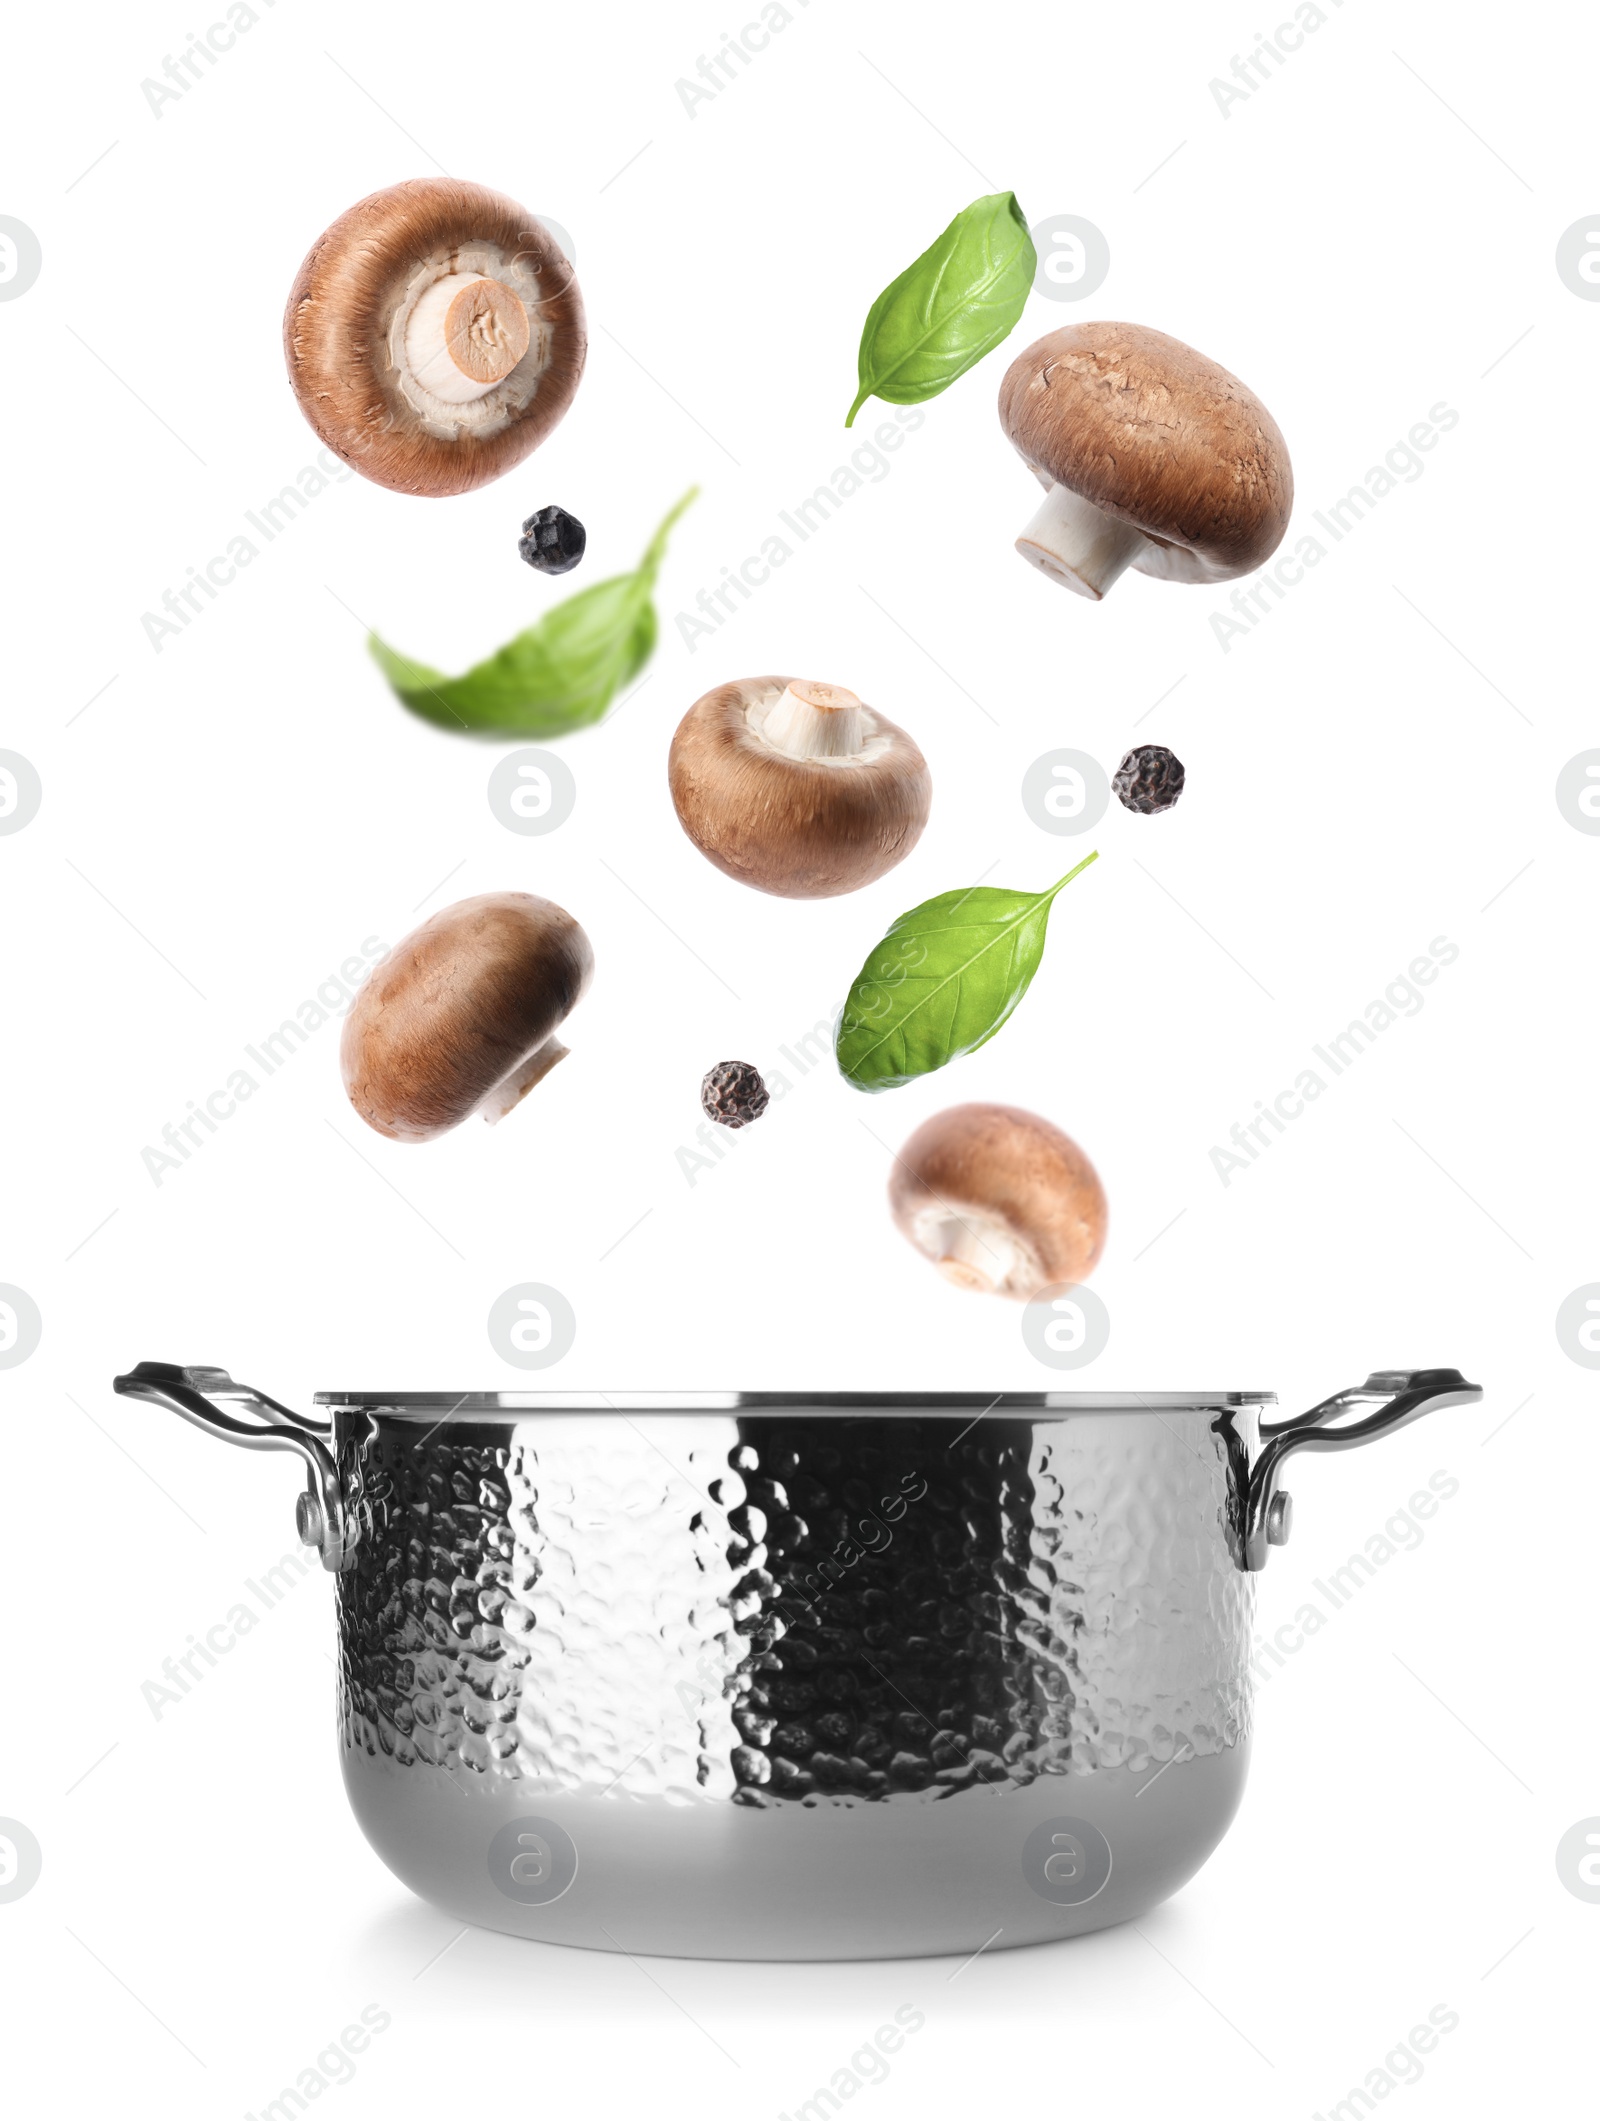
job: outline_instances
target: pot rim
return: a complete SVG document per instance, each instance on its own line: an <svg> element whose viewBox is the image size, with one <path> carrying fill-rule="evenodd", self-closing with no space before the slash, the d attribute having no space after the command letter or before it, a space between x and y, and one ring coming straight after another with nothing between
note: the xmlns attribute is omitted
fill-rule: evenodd
<svg viewBox="0 0 1600 2121"><path fill-rule="evenodd" d="M808 1392L469 1391L460 1393L425 1391L322 1391L315 1394L315 1405L337 1411L374 1413L401 1420L472 1421L500 1415L583 1413L626 1417L638 1413L741 1413L779 1415L919 1414L924 1416L973 1419L989 1413L1166 1413L1277 1404L1276 1393L1246 1390L1051 1392Z"/></svg>

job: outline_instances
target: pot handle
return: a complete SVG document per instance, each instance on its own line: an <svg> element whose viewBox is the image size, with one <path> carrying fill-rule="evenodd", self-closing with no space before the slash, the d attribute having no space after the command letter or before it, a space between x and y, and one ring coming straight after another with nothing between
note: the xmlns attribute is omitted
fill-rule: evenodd
<svg viewBox="0 0 1600 2121"><path fill-rule="evenodd" d="M1435 1408L1476 1403L1483 1397L1482 1387L1469 1383L1457 1369L1373 1372L1363 1385L1339 1392L1304 1414L1261 1426L1263 1448L1252 1472L1246 1499L1243 1562L1246 1571L1258 1571L1265 1566L1268 1546L1286 1544L1292 1524L1292 1499L1278 1484L1284 1459L1297 1450L1337 1451L1355 1447L1396 1430ZM1375 1408L1362 1418L1334 1426L1339 1418L1363 1407Z"/></svg>
<svg viewBox="0 0 1600 2121"><path fill-rule="evenodd" d="M317 1548L325 1569L336 1573L349 1565L354 1551L330 1445L331 1426L300 1415L252 1387L236 1383L226 1371L212 1366L180 1366L146 1361L113 1380L113 1390L121 1395L165 1406L209 1434L249 1450L292 1450L307 1462L307 1486L296 1506L296 1529L303 1544ZM226 1400L261 1417L250 1422L227 1409Z"/></svg>

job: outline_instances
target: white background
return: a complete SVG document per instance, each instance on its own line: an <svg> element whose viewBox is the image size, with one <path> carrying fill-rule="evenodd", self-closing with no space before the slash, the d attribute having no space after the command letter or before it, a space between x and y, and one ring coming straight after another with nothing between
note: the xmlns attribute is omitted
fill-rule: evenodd
<svg viewBox="0 0 1600 2121"><path fill-rule="evenodd" d="M1593 1378L1557 1346L1557 1305L1595 1276L1592 912L1599 847L1556 810L1557 771L1593 744L1594 343L1600 315L1556 276L1557 237L1591 211L1594 36L1575 8L1527 16L1350 0L1226 117L1207 87L1272 19L1228 5L950 13L815 0L693 117L674 89L742 11L282 4L157 118L140 89L207 12L90 5L14 25L0 207L38 233L44 273L0 318L9 453L5 728L44 783L40 815L0 846L9 1027L1 1274L41 1308L39 1351L3 1375L8 1669L0 1808L39 1837L42 1881L0 1912L6 2062L21 2108L212 2117L259 2111L369 2003L393 2020L329 2104L338 2113L504 2106L760 2116L793 2109L905 2002L928 2022L863 2101L876 2114L1056 2103L1217 2116L1325 2113L1441 2002L1460 2017L1399 2105L1451 2115L1582 2096L1600 1912L1562 1889L1555 1842L1600 1806L1592 1675ZM560 1952L455 1928L387 1877L345 1813L330 1732L331 1584L316 1574L159 1722L139 1691L290 1545L291 1468L224 1450L107 1388L137 1358L217 1362L302 1407L318 1387L517 1385L484 1333L490 1302L515 1281L554 1283L576 1308L577 1345L547 1382L578 1387L1041 1387L1015 1307L950 1291L892 1232L883 1199L890 1152L929 1112L970 1097L1036 1107L1085 1145L1108 1187L1110 1345L1085 1384L1269 1386L1299 1407L1383 1364L1459 1364L1488 1393L1375 1449L1296 1468L1297 1533L1261 1581L1269 1631L1441 1468L1460 1493L1262 1688L1254 1780L1237 1827L1195 1883L1136 1929L953 1965L737 1967ZM440 167L499 187L572 234L593 343L575 407L541 453L495 487L446 503L337 483L157 655L140 621L316 455L283 375L279 314L303 251L358 196ZM1146 322L1203 348L1259 391L1290 441L1298 494L1292 543L1441 401L1460 421L1380 506L1226 654L1208 623L1225 596L1128 577L1098 609L1054 589L1011 550L1037 495L993 413L1004 362L1031 338L1085 313ZM449 899L500 887L548 894L585 923L600 968L562 1065L507 1124L401 1149L362 1129L341 1095L332 1023L158 1189L140 1154L371 934L391 943ZM976 878L1037 888L1085 850L1030 823L1018 790L1035 757L1071 745L1112 766L1132 740L1171 743L1190 778L1173 814L1104 818L1099 863L1058 901L1043 969L1017 1018L981 1055L896 1094L866 1100L818 1067L691 1188L680 1168L703 1070L731 1054L764 1064L835 1008L867 947L905 906ZM805 905L740 891L676 827L663 768L678 717L715 682L771 670L846 683L914 732L935 777L932 824L900 870L856 897ZM1111 274L1083 311L1036 293L1010 344L932 404L891 465L694 653L674 624L890 415L841 431L869 301L975 195L1011 187L1031 220L1076 212L1106 232ZM665 561L651 676L603 727L566 741L578 809L548 840L513 837L484 799L501 751L410 719L365 658L362 623L440 668L465 668L570 589L631 564L671 499L702 484ZM1209 1154L1439 935L1460 955L1407 1017L1228 1187ZM589 525L583 574L553 586L516 559L520 517L555 499Z"/></svg>

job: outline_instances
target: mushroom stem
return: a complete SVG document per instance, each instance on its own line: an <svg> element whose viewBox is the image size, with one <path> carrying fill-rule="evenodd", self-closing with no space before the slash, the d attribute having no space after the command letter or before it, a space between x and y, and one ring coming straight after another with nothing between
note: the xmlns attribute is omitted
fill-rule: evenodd
<svg viewBox="0 0 1600 2121"><path fill-rule="evenodd" d="M1009 1231L986 1219L945 1215L927 1232L926 1248L941 1272L950 1282L973 1291L988 1292L1006 1287L1015 1269L1027 1265L1023 1251Z"/></svg>
<svg viewBox="0 0 1600 2121"><path fill-rule="evenodd" d="M519 1067L495 1086L481 1102L479 1108L485 1121L491 1125L496 1124L513 1110L527 1094L570 1050L553 1035L521 1063Z"/></svg>
<svg viewBox="0 0 1600 2121"><path fill-rule="evenodd" d="M1150 548L1150 541L1134 526L1114 518L1064 485L1051 485L1042 504L1016 541L1018 553L1053 579L1094 600L1100 600L1131 563Z"/></svg>
<svg viewBox="0 0 1600 2121"><path fill-rule="evenodd" d="M761 729L765 742L791 759L800 760L856 756L865 748L868 732L865 704L849 690L816 681L792 681L768 713Z"/></svg>
<svg viewBox="0 0 1600 2121"><path fill-rule="evenodd" d="M483 275L454 272L433 283L418 299L405 327L405 358L416 380L435 397L450 404L469 404L487 395L512 371L527 351L532 331L524 304L505 284Z"/></svg>

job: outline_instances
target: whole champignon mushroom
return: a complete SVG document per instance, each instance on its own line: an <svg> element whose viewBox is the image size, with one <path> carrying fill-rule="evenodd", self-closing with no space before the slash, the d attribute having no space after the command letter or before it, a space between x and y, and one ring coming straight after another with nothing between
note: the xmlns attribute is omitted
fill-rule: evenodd
<svg viewBox="0 0 1600 2121"><path fill-rule="evenodd" d="M1038 339L1012 362L1001 383L1000 420L1014 446L1047 490L1046 500L1016 541L1018 552L1053 579L1098 601L1129 565L1160 580L1217 583L1254 570L1275 552L1288 524L1294 489L1287 447L1274 420L1254 394L1226 370L1177 340L1145 326L1083 322Z"/></svg>
<svg viewBox="0 0 1600 2121"><path fill-rule="evenodd" d="M526 893L498 892L471 897L437 913L399 944L373 971L346 1017L339 1050L345 1088L355 1110L372 1128L394 1141L419 1142L435 1138L477 1111L491 1124L504 1117L569 1050L553 1035L584 992L593 970L593 952L581 925L555 903Z"/></svg>
<svg viewBox="0 0 1600 2121"><path fill-rule="evenodd" d="M967 1103L937 1113L914 1132L896 1157L889 1188L891 1211L901 1233L957 1286L1026 1300L1046 1285L1085 1281L1101 1257L1107 1228L1107 1202L1098 1175L1082 1150L1055 1125L1024 1109L999 1104Z"/></svg>
<svg viewBox="0 0 1600 2121"><path fill-rule="evenodd" d="M703 696L686 714L671 744L668 780L683 830L706 857L731 878L774 895L795 898L827 897L853 891L889 871L916 845L930 812L931 777L920 749L904 731L842 687L780 675L732 681Z"/></svg>
<svg viewBox="0 0 1600 2121"><path fill-rule="evenodd" d="M527 456L564 415L583 370L586 342L583 307L572 268L547 230L521 206L484 187L449 177L404 182L357 202L318 239L299 270L285 311L284 338L290 378L305 416L327 446L372 481L396 491L433 496L465 492L500 476Z"/></svg>

